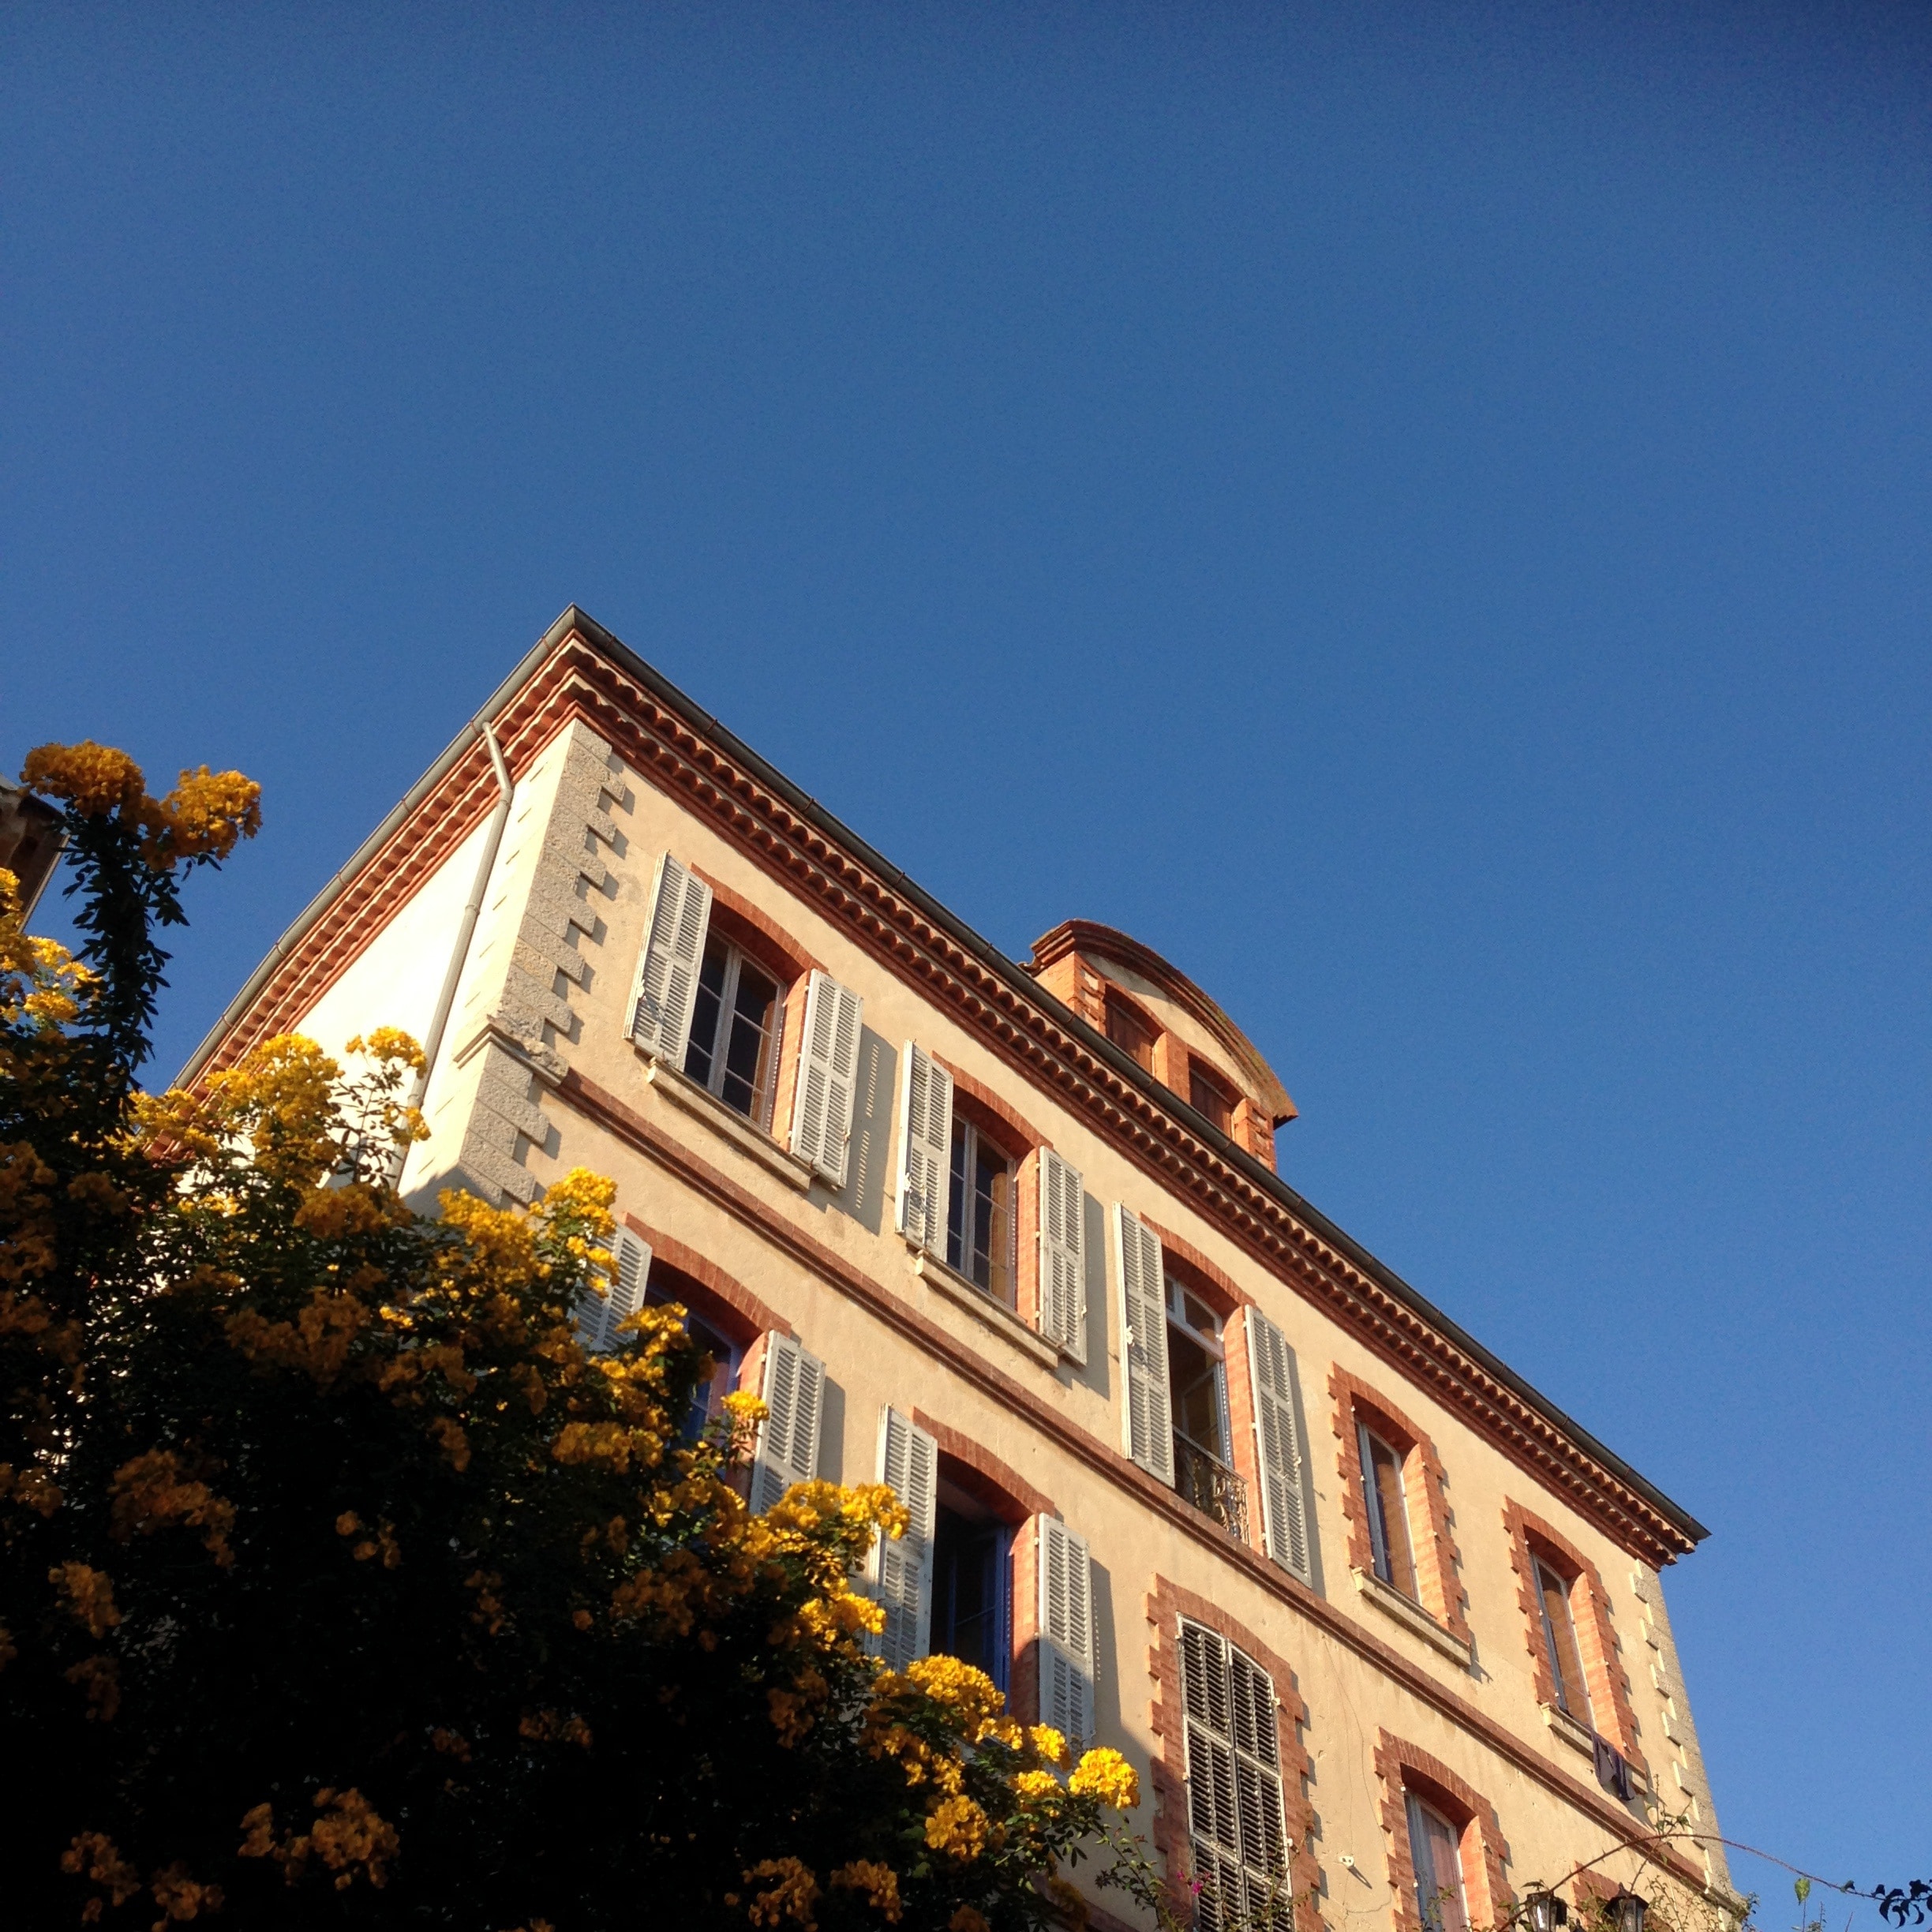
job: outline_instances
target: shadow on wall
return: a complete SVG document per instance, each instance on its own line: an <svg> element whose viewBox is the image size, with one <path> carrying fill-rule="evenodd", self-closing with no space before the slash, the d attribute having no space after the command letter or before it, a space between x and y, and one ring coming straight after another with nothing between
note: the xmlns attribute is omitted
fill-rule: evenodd
<svg viewBox="0 0 1932 1932"><path fill-rule="evenodd" d="M897 1050L871 1028L862 1027L852 1137L849 1146L846 1186L834 1199L835 1205L876 1236L882 1231L886 1216L892 1157L891 1140L898 1059Z"/></svg>
<svg viewBox="0 0 1932 1932"><path fill-rule="evenodd" d="M1099 1737L1120 1736L1125 1726L1118 1696L1121 1678L1115 1638L1115 1622L1110 1572L1097 1561L1090 1561L1091 1624L1095 1669L1094 1710L1095 1733Z"/></svg>
<svg viewBox="0 0 1932 1932"><path fill-rule="evenodd" d="M846 1401L842 1387L827 1376L822 1383L818 1475L822 1480L837 1484L843 1484Z"/></svg>

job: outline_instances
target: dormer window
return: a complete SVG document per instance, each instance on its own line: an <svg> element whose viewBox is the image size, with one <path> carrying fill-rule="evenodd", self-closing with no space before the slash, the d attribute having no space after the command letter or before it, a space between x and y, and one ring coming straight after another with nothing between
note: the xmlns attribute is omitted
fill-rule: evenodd
<svg viewBox="0 0 1932 1932"><path fill-rule="evenodd" d="M1106 1033L1109 1039L1144 1069L1152 1073L1156 1035L1129 1002L1111 990L1106 994L1105 1004Z"/></svg>
<svg viewBox="0 0 1932 1932"><path fill-rule="evenodd" d="M1237 1097L1229 1087L1196 1059L1190 1059L1189 1100L1193 1107L1222 1133L1232 1136Z"/></svg>
<svg viewBox="0 0 1932 1932"><path fill-rule="evenodd" d="M689 1077L760 1127L769 1126L781 1006L779 987L769 974L737 947L713 932L706 938L683 1071Z"/></svg>

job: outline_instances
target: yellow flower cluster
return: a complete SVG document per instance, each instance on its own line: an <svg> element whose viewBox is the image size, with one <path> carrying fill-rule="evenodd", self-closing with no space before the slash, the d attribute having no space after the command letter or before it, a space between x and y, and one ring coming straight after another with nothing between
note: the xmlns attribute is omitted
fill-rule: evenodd
<svg viewBox="0 0 1932 1932"><path fill-rule="evenodd" d="M227 857L239 838L254 837L261 824L260 785L237 772L212 773L207 766L181 772L176 787L161 800L148 796L143 769L123 752L88 740L72 747L48 743L31 751L22 770L22 784L47 796L65 800L84 818L115 818L142 833L141 857L155 871L168 871L180 859Z"/></svg>
<svg viewBox="0 0 1932 1932"><path fill-rule="evenodd" d="M151 1534L165 1528L178 1526L202 1530L204 1545L220 1566L227 1567L234 1559L227 1535L234 1523L234 1505L214 1493L204 1483L185 1479L177 1454L158 1448L131 1459L116 1470L110 1482L111 1533L122 1541L136 1533Z"/></svg>
<svg viewBox="0 0 1932 1932"><path fill-rule="evenodd" d="M66 1681L83 1690L88 1698L89 1720L110 1722L118 1713L122 1699L118 1662L106 1655L95 1655L69 1668L63 1674Z"/></svg>
<svg viewBox="0 0 1932 1932"><path fill-rule="evenodd" d="M903 1915L897 1873L881 1861L856 1860L834 1870L829 1876L831 1886L863 1893L867 1902L890 1923L898 1923Z"/></svg>
<svg viewBox="0 0 1932 1932"><path fill-rule="evenodd" d="M1091 1796L1110 1808L1122 1811L1134 1809L1140 1801L1137 1774L1120 1752L1110 1747L1101 1747L1085 1752L1069 1780L1069 1788L1076 1796Z"/></svg>
<svg viewBox="0 0 1932 1932"><path fill-rule="evenodd" d="M107 1891L109 1901L117 1908L141 1889L138 1871L120 1854L112 1839L100 1832L88 1831L77 1834L60 1859L61 1869L71 1874L83 1877ZM95 1923L102 1917L100 1899L91 1900L82 1914L84 1923Z"/></svg>
<svg viewBox="0 0 1932 1932"><path fill-rule="evenodd" d="M814 1872L795 1857L761 1861L743 1871L743 1881L748 1885L762 1881L775 1881L755 1893L747 1909L747 1915L754 1926L777 1926L788 1918L806 1932L812 1932L816 1923L814 1910L820 1890ZM727 1894L727 1903L736 1904L736 1895Z"/></svg>
<svg viewBox="0 0 1932 1932"><path fill-rule="evenodd" d="M271 1859L281 1866L288 1883L294 1883L313 1858L337 1874L333 1881L335 1890L347 1890L359 1873L376 1889L386 1885L388 1865L399 1848L399 1834L354 1788L340 1791L325 1786L315 1794L313 1805L321 1815L307 1833L276 1838L272 1807L266 1802L251 1809L241 1821L245 1835L238 1852L242 1857Z"/></svg>
<svg viewBox="0 0 1932 1932"><path fill-rule="evenodd" d="M926 1842L932 1850L945 1852L963 1863L975 1859L986 1848L990 1824L985 1812L976 1801L962 1792L944 1799L927 1814L925 1825Z"/></svg>
<svg viewBox="0 0 1932 1932"><path fill-rule="evenodd" d="M147 796L142 769L120 750L86 740L73 747L48 743L29 751L21 772L21 784L28 788L69 803L83 817L104 817L118 811L125 817L134 815Z"/></svg>
<svg viewBox="0 0 1932 1932"><path fill-rule="evenodd" d="M182 770L176 788L159 803L163 824L150 859L211 856L218 859L227 857L238 838L254 837L260 828L260 784L234 771L213 773L205 764L193 771Z"/></svg>
<svg viewBox="0 0 1932 1932"><path fill-rule="evenodd" d="M49 1579L66 1600L70 1613L97 1639L122 1620L114 1602L112 1582L107 1574L79 1561L70 1561L49 1569Z"/></svg>

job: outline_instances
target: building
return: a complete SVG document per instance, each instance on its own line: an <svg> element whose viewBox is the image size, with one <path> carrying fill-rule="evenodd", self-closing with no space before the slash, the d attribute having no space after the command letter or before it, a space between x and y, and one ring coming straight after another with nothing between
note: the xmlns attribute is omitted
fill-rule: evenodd
<svg viewBox="0 0 1932 1932"><path fill-rule="evenodd" d="M1658 1575L1705 1534L1699 1525L1280 1181L1273 1135L1294 1106L1234 1020L1174 967L1121 933L1075 920L1046 935L1025 966L1005 958L574 608L567 611L276 946L189 1065L193 1078L290 1030L334 1049L377 1024L406 1027L429 1046L428 1140L411 1154L403 1185L425 1200L451 1183L522 1201L576 1164L612 1175L619 1189L619 1295L681 1301L733 1382L770 1404L753 1477L756 1505L798 1477L892 1481L914 1507L915 1533L879 1559L890 1657L942 1649L987 1668L1022 1713L1124 1750L1144 1774L1143 1827L1177 1874L1200 1879L1208 1924L1292 1893L1313 1898L1331 1925L1450 1932L1496 1923L1538 1881L1586 1904L1623 1884L1672 1905L1675 1925L1720 1924L1737 1907L1717 1844L1654 1837L1667 1814L1717 1831Z"/></svg>

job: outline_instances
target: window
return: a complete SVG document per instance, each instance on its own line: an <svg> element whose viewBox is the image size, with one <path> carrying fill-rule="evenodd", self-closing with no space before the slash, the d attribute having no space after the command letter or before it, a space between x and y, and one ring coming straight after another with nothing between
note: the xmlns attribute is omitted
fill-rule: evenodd
<svg viewBox="0 0 1932 1932"><path fill-rule="evenodd" d="M1412 1600L1418 1596L1405 1492L1403 1455L1361 1422L1357 1422L1358 1444L1375 1574Z"/></svg>
<svg viewBox="0 0 1932 1932"><path fill-rule="evenodd" d="M1016 1305L1014 1191L1016 1165L997 1143L956 1110L953 1123L946 1264L1009 1308Z"/></svg>
<svg viewBox="0 0 1932 1932"><path fill-rule="evenodd" d="M1175 1487L1182 1496L1244 1541L1246 1534L1245 1487L1232 1470L1224 1353L1220 1318L1200 1297L1171 1275L1166 1278L1167 1357L1174 1434Z"/></svg>
<svg viewBox="0 0 1932 1932"><path fill-rule="evenodd" d="M762 1128L769 1125L781 1012L779 987L772 975L736 946L713 933L706 941L683 1070L688 1076Z"/></svg>
<svg viewBox="0 0 1932 1932"><path fill-rule="evenodd" d="M743 1352L714 1326L687 1308L683 1325L688 1335L712 1358L713 1370L710 1378L695 1391L691 1406L680 1427L684 1439L695 1440L711 1419L722 1413L723 1398L736 1388ZM646 1306L684 1301L674 1287L661 1286L654 1280L646 1291Z"/></svg>
<svg viewBox="0 0 1932 1932"><path fill-rule="evenodd" d="M1285 1932L1293 1923L1274 1684L1267 1672L1217 1633L1183 1619L1180 1628L1189 1840L1199 1893L1196 1924L1200 1932L1221 1932L1234 1926Z"/></svg>
<svg viewBox="0 0 1932 1932"><path fill-rule="evenodd" d="M930 1649L933 1653L951 1656L985 1672L1002 1690L1007 1688L1011 1643L1011 1530L990 1509L942 1475L939 1480L934 1534Z"/></svg>
<svg viewBox="0 0 1932 1932"><path fill-rule="evenodd" d="M1412 1791L1406 1793L1406 1810L1411 1857L1421 1919L1427 1932L1468 1932L1469 1925L1462 1877L1460 1832L1441 1814Z"/></svg>
<svg viewBox="0 0 1932 1932"><path fill-rule="evenodd" d="M1133 1007L1118 994L1110 991L1105 999L1106 1036L1144 1069L1151 1073L1155 1035Z"/></svg>
<svg viewBox="0 0 1932 1932"><path fill-rule="evenodd" d="M1570 1717L1588 1726L1592 1720L1571 1607L1571 1583L1541 1557L1533 1559L1543 1634L1551 1669L1556 1705Z"/></svg>
<svg viewBox="0 0 1932 1932"><path fill-rule="evenodd" d="M1193 1107L1223 1133L1232 1135L1237 1098L1219 1078L1207 1070L1199 1061L1190 1061L1189 1100Z"/></svg>

